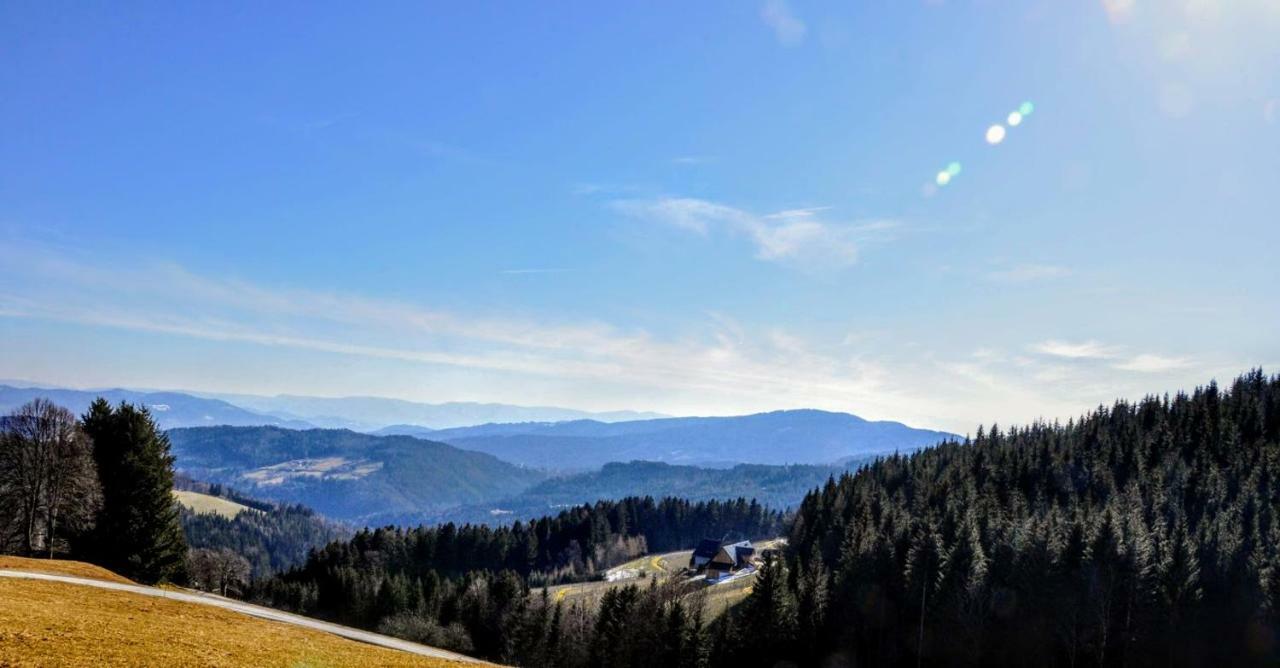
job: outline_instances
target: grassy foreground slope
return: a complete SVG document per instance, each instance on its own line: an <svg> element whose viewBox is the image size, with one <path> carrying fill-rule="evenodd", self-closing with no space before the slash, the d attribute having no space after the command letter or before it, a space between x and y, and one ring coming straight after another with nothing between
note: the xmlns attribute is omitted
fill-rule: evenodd
<svg viewBox="0 0 1280 668"><path fill-rule="evenodd" d="M36 559L5 555L0 555L0 570L18 570L94 579L127 584L135 584L130 580L100 566L77 561L63 560Z"/></svg>
<svg viewBox="0 0 1280 668"><path fill-rule="evenodd" d="M198 665L203 666L393 666L440 667L464 665L377 647L315 631L202 605L65 583L0 578L0 666L76 666L99 665L146 666ZM82 563L6 558L0 560L0 568L46 572L122 581L118 576Z"/></svg>

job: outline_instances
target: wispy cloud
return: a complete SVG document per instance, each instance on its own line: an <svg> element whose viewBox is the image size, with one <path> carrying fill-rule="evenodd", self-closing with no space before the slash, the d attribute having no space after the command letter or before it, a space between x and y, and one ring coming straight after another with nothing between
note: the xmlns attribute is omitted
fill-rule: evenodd
<svg viewBox="0 0 1280 668"><path fill-rule="evenodd" d="M717 159L711 156L693 155L677 156L671 160L672 164L689 166L705 164L713 162Z"/></svg>
<svg viewBox="0 0 1280 668"><path fill-rule="evenodd" d="M785 46L794 46L803 42L806 36L807 30L806 24L795 15L786 0L766 0L761 9L760 14L762 20L774 33L779 43Z"/></svg>
<svg viewBox="0 0 1280 668"><path fill-rule="evenodd" d="M1185 369L1192 365L1188 358L1168 357L1151 354L1140 354L1113 366L1121 370L1148 373L1158 373Z"/></svg>
<svg viewBox="0 0 1280 668"><path fill-rule="evenodd" d="M1047 340L1030 346L1033 351L1046 355L1070 359L1109 359L1117 357L1120 352L1114 347L1105 345L1095 340L1091 340L1077 343L1055 340Z"/></svg>
<svg viewBox="0 0 1280 668"><path fill-rule="evenodd" d="M981 421L1025 421L1041 416L1072 416L1098 403L1203 381L1211 371L1201 362L1149 353L1130 354L1122 347L1094 341L1045 341L1030 347L1035 354L1010 354L990 342L975 351L970 341L956 357L870 330L799 333L788 325L740 321L721 311L687 321L677 330L654 333L643 326L496 310L449 309L358 294L299 289L192 272L178 265L129 257L103 258L15 244L0 245L0 317L8 321L51 322L156 335L147 337L82 336L58 376L49 376L61 359L55 341L44 355L0 355L0 375L66 382L182 387L205 382L207 373L184 373L179 366L185 356L228 370L229 386L191 389L255 392L274 382L274 391L317 394L369 393L432 401L464 399L518 403L536 400L586 408L642 408L674 413L724 414L799 407L849 411L868 417L967 431ZM771 223L818 216L827 212L806 210L750 218ZM121 379L117 355L138 375ZM263 360L281 360L274 374L262 371ZM152 360L152 345L177 355ZM1163 373L1160 386L1150 386L1151 374ZM708 235L724 224L710 221ZM103 363L84 366L96 354Z"/></svg>
<svg viewBox="0 0 1280 668"><path fill-rule="evenodd" d="M152 333L206 341L242 343L379 360L389 360L451 368L465 374L485 373L501 379L490 389L489 400L516 401L531 388L576 388L577 396L590 398L611 390L617 397L704 397L726 405L766 408L805 406L852 409L876 416L904 416L889 410L894 393L881 384L886 375L864 360L847 359L777 327L755 332L716 315L692 326L687 332L658 337L640 328L625 328L599 321L557 322L506 314L466 313L365 296L268 286L236 279L199 275L172 264L125 261L100 264L9 248L0 252L0 316ZM0 365L0 373L30 374L8 362Z"/></svg>
<svg viewBox="0 0 1280 668"><path fill-rule="evenodd" d="M985 275L989 280L1010 283L1023 283L1065 277L1071 273L1069 269L1060 266L1041 264L1020 264L1008 268L989 272Z"/></svg>
<svg viewBox="0 0 1280 668"><path fill-rule="evenodd" d="M1094 340L1076 343L1053 340L1049 340L1030 346L1033 351L1055 358L1077 361L1101 361L1108 362L1111 369L1122 371L1146 373L1156 373L1187 369L1194 363L1188 358L1167 356L1150 353L1129 354L1123 347L1106 345Z"/></svg>
<svg viewBox="0 0 1280 668"><path fill-rule="evenodd" d="M613 202L614 208L636 218L668 225L706 236L721 232L747 238L755 246L757 258L768 261L797 263L812 268L836 268L849 266L857 262L862 241L897 226L894 221L873 221L861 223L842 223L824 219L825 207L786 210L769 214L760 215L726 205L694 198L667 197L647 200L620 200Z"/></svg>

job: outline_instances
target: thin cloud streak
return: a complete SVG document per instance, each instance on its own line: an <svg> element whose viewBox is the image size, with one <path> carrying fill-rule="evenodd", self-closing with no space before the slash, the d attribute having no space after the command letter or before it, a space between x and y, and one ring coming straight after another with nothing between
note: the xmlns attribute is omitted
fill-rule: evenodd
<svg viewBox="0 0 1280 668"><path fill-rule="evenodd" d="M1118 356L1118 351L1113 347L1107 346L1095 340L1074 343L1056 340L1048 340L1030 346L1032 350L1045 355L1070 359L1109 359Z"/></svg>
<svg viewBox="0 0 1280 668"><path fill-rule="evenodd" d="M993 347L954 360L888 337L850 340L847 336L803 337L784 327L739 322L725 313L711 312L690 330L659 337L644 330L597 322L565 322L447 311L357 295L269 287L241 280L196 275L176 265L121 261L99 266L35 248L0 248L0 316L12 321L43 320L205 341L239 343L363 359L403 362L391 372L409 378L445 378L433 397L407 396L403 398L445 400L457 397L456 379L467 379L482 399L517 402L530 396L555 397L572 407L652 409L670 413L726 414L805 407L852 412L873 419L892 419L929 427L971 432L979 421L1000 420L1001 424L1044 416L1068 416L1120 396L1133 396L1160 389L1141 383L1149 374L1166 373L1165 381L1202 382L1214 370L1186 359L1151 354L1125 356L1121 348L1097 342L1046 341L1029 347L1040 355L1008 355ZM45 373L13 356L0 362L0 375L35 377ZM326 391L351 393L350 378L335 375ZM234 346L225 348L223 364L239 364ZM283 388L297 393L321 388Z"/></svg>
<svg viewBox="0 0 1280 668"><path fill-rule="evenodd" d="M880 220L857 224L833 222L823 218L829 207L819 207L787 210L761 215L723 204L694 198L665 197L653 199L616 200L611 204L614 209L637 219L663 224L708 237L719 232L748 239L756 248L756 257L761 260L797 264L809 268L827 269L848 267L858 262L861 242L897 226L897 222Z"/></svg>

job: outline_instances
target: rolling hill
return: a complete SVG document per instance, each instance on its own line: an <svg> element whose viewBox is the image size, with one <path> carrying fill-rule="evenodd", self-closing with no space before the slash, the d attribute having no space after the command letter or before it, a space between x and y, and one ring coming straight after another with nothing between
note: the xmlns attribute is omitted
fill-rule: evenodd
<svg viewBox="0 0 1280 668"><path fill-rule="evenodd" d="M753 499L772 508L784 509L797 506L807 493L823 484L829 479L870 460L868 457L838 465L775 465L741 464L728 468L708 468L643 461L605 464L600 470L550 478L513 497L485 504L475 504L447 510L428 518L438 521L445 521L496 524L553 514L566 507L608 499L650 495L655 497L676 496L692 501L727 500L742 497Z"/></svg>
<svg viewBox="0 0 1280 668"><path fill-rule="evenodd" d="M587 420L551 423L493 424L433 431L429 438L465 449L485 452L514 463L554 470L588 470L612 462L640 460L697 465L723 465L737 463L774 464L829 464L851 457L911 451L955 436L949 433L912 428L897 422L869 421L851 414L809 410L791 410L730 417L669 418L610 423Z"/></svg>
<svg viewBox="0 0 1280 668"><path fill-rule="evenodd" d="M381 437L344 430L292 430L275 427L206 427L169 430L177 468L196 479L233 486L257 497L304 504L329 517L359 523L378 523L378 518L430 511L513 496L545 478L544 473L504 462L488 454L462 450L447 444L404 436Z"/></svg>

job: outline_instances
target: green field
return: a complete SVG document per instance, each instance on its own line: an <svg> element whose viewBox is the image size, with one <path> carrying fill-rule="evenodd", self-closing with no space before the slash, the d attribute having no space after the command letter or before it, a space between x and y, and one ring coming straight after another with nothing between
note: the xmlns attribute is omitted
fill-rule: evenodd
<svg viewBox="0 0 1280 668"><path fill-rule="evenodd" d="M233 518L242 511L261 512L260 511L224 498L190 491L175 490L173 494L177 501L185 507L196 513L207 514L217 514L229 518Z"/></svg>

